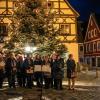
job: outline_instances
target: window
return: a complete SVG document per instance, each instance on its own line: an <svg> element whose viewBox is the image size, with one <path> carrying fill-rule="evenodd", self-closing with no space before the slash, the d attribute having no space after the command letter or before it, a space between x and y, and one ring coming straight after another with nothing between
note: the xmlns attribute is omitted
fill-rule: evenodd
<svg viewBox="0 0 100 100"><path fill-rule="evenodd" d="M96 51L97 47L97 45L95 41L93 44L93 51Z"/></svg>
<svg viewBox="0 0 100 100"><path fill-rule="evenodd" d="M3 35L1 36L7 35L7 24L1 23L0 26L0 36Z"/></svg>
<svg viewBox="0 0 100 100"><path fill-rule="evenodd" d="M91 61L92 59L92 66L94 66L95 68L96 64L96 58L92 58Z"/></svg>
<svg viewBox="0 0 100 100"><path fill-rule="evenodd" d="M82 64L84 62L83 58L79 58L79 60Z"/></svg>
<svg viewBox="0 0 100 100"><path fill-rule="evenodd" d="M95 37L94 36L94 32L95 31L91 30L91 38Z"/></svg>
<svg viewBox="0 0 100 100"><path fill-rule="evenodd" d="M80 46L80 51L83 51L83 46Z"/></svg>
<svg viewBox="0 0 100 100"><path fill-rule="evenodd" d="M97 67L100 67L100 57L98 57L97 60Z"/></svg>
<svg viewBox="0 0 100 100"><path fill-rule="evenodd" d="M86 44L86 52L89 52L89 49L90 45L88 44Z"/></svg>
<svg viewBox="0 0 100 100"><path fill-rule="evenodd" d="M86 61L89 66L90 64L90 58L86 58L88 59Z"/></svg>
<svg viewBox="0 0 100 100"><path fill-rule="evenodd" d="M93 43L91 43L90 46L90 51L93 51Z"/></svg>
<svg viewBox="0 0 100 100"><path fill-rule="evenodd" d="M97 48L100 52L100 40L97 44Z"/></svg>
<svg viewBox="0 0 100 100"><path fill-rule="evenodd" d="M67 24L63 25L60 25L61 34L67 34L65 33L69 34L70 32L70 30L69 25L65 25Z"/></svg>
<svg viewBox="0 0 100 100"><path fill-rule="evenodd" d="M86 45L84 45L84 51L86 54Z"/></svg>

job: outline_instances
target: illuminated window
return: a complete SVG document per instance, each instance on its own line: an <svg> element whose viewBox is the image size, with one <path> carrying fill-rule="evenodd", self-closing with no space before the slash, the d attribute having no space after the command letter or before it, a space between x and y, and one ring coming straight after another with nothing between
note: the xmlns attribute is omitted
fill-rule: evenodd
<svg viewBox="0 0 100 100"><path fill-rule="evenodd" d="M60 24L61 34L67 34L65 33L69 34L70 32L70 30L69 25L65 25L67 24L63 25L65 24L61 25Z"/></svg>

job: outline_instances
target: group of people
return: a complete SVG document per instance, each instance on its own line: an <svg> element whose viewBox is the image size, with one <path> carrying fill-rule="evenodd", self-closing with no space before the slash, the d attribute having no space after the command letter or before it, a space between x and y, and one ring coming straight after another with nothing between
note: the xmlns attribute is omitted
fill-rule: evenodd
<svg viewBox="0 0 100 100"><path fill-rule="evenodd" d="M0 56L0 88L2 88L3 82L6 77L8 82L9 88L15 88L19 86L19 87L32 88L34 85L34 81L35 81L38 88L43 87L47 89L50 88L59 89L63 89L62 85L62 81L64 74L63 68L67 65L67 73L68 83L69 89L74 89L75 81L75 74L74 76L75 71L75 67L76 67L74 59L72 54L69 55L69 59L66 62L66 64L64 64L64 60L60 55L56 54L52 54L52 56L45 56L41 57L38 53L35 57L30 57L32 56L28 55L25 57L21 54L16 55L16 57L13 53L9 53L4 57L1 53ZM47 70L45 71L41 70L43 69L43 68ZM71 84L71 79L72 81L72 87Z"/></svg>

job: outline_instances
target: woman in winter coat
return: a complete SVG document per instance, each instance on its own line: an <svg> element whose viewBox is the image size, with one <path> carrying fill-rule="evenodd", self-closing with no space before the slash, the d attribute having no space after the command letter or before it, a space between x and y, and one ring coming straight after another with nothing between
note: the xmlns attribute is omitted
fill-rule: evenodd
<svg viewBox="0 0 100 100"><path fill-rule="evenodd" d="M75 72L76 66L75 62L73 58L73 56L74 55L70 54L68 59L66 63L67 65L67 74L68 82L69 90L72 89L74 90L75 86L75 75L76 77ZM71 86L71 84L72 84L72 85Z"/></svg>

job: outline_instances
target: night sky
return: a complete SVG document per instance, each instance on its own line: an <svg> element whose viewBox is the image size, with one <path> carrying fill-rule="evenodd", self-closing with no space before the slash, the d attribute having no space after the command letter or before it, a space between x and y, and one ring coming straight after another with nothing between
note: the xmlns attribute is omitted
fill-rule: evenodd
<svg viewBox="0 0 100 100"><path fill-rule="evenodd" d="M77 10L80 15L80 18L78 19L85 21L87 21L91 12L99 13L100 15L100 0L68 0L70 4L71 4L74 9L75 7L76 12Z"/></svg>

